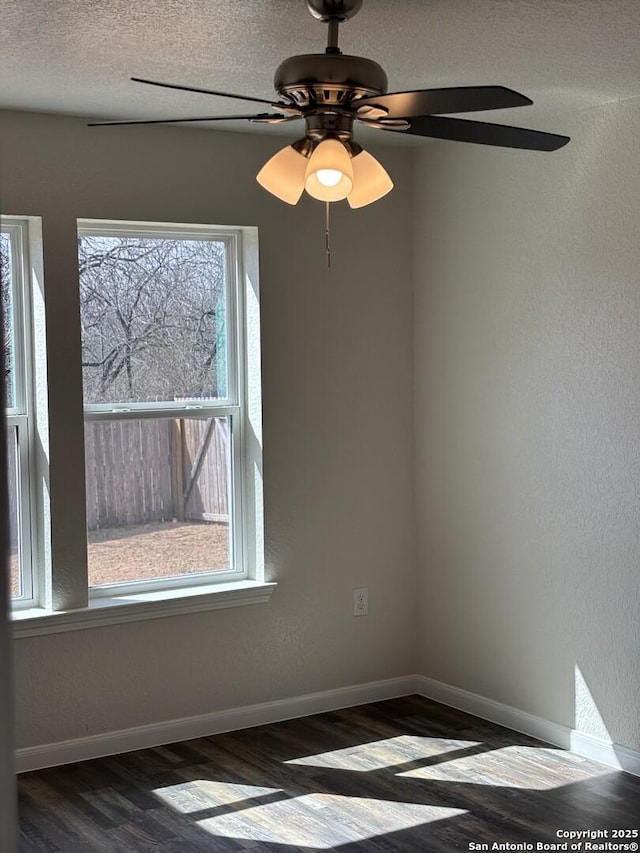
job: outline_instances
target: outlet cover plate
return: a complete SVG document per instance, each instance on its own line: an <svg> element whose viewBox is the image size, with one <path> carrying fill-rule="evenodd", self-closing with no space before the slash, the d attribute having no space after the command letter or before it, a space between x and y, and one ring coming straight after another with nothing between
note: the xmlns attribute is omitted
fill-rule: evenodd
<svg viewBox="0 0 640 853"><path fill-rule="evenodd" d="M368 615L368 588L363 587L353 589L353 616L361 616Z"/></svg>

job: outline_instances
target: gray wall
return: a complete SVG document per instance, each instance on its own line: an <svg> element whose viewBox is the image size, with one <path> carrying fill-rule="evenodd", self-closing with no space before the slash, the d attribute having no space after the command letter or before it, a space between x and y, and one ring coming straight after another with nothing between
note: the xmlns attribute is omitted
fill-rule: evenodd
<svg viewBox="0 0 640 853"><path fill-rule="evenodd" d="M395 193L364 211L334 210L334 268L324 268L321 205L306 201L294 210L272 199L254 184L253 174L282 140L169 128L87 131L80 120L21 114L2 115L3 157L0 162L4 212L44 216L53 359L68 367L64 383L52 383L52 492L64 496L57 553L66 561L80 559L82 492L77 342L70 318L77 312L73 238L76 216L259 225L261 242L265 445L266 537L269 577L280 582L270 604L22 640L16 646L18 746L28 746L416 672L637 750L640 744L637 697L640 693L638 430L640 407L639 173L636 154L640 109L634 101L549 121L548 129L572 134L571 146L551 155L438 143L421 149L379 152L396 181ZM370 586L370 617L352 618L351 587ZM417 515L419 596L415 599L414 477Z"/></svg>
<svg viewBox="0 0 640 853"><path fill-rule="evenodd" d="M0 849L5 853L11 853L15 849L16 833L16 797L14 773L13 732L13 718L11 664L12 659L10 643L10 625L5 617L7 604L7 590L4 547L3 540L0 575L0 754ZM1 510L4 514L7 508L2 500ZM4 430L0 438L4 439ZM4 482L0 485L4 488Z"/></svg>
<svg viewBox="0 0 640 853"><path fill-rule="evenodd" d="M356 212L340 204L333 214L333 265L329 272L324 264L324 206L307 199L294 209L267 195L253 180L259 168L287 139L174 128L87 129L80 119L5 112L0 118L2 211L43 216L50 356L62 378L50 382L53 514L59 534L53 545L62 567L82 559L82 445L75 258L76 217L255 225L259 226L263 330L265 515L268 578L280 584L268 604L25 639L15 643L17 747L25 747L408 674L415 671L416 626L412 472L412 331L410 161L401 150L377 152L396 181L396 190L380 203ZM370 616L352 617L352 587L362 585L370 589Z"/></svg>
<svg viewBox="0 0 640 853"><path fill-rule="evenodd" d="M637 447L640 416L640 171L638 167L640 103L631 100L572 116L556 116L546 129L574 136L570 146L554 154L515 152L457 144L435 144L416 154L414 238L416 299L415 328L417 526L419 533L420 622L420 671L425 675L548 719L635 749L640 746L640 573L640 454Z"/></svg>
<svg viewBox="0 0 640 853"><path fill-rule="evenodd" d="M1 466L0 471L0 711L0 849L5 853L11 853L15 850L16 838L16 796L14 770L13 731L12 672L11 634L7 615L8 603L7 558L8 531L7 526L8 511L6 495L6 466ZM4 448L6 438L4 418L0 424L0 447ZM4 362L0 352L0 369L4 370ZM4 386L0 380L0 387L4 398Z"/></svg>
<svg viewBox="0 0 640 853"><path fill-rule="evenodd" d="M13 727L12 662L11 629L8 619L9 597L8 568L9 532L9 510L7 498L7 467L4 463L0 468L0 850L10 853L15 849L17 835L16 828L16 794L14 772ZM5 366L4 353L0 350L0 396L5 399L4 374ZM4 457L6 437L4 417L0 423L0 447ZM2 311L0 306L0 323L2 320Z"/></svg>

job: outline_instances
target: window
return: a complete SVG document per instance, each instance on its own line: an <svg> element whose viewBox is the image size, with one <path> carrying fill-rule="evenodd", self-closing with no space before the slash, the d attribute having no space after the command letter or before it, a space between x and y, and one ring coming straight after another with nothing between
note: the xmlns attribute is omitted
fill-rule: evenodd
<svg viewBox="0 0 640 853"><path fill-rule="evenodd" d="M93 596L246 577L243 522L245 467L243 447L246 385L242 322L244 307L239 281L239 233L220 229L82 221L78 239L84 399L89 581Z"/></svg>
<svg viewBox="0 0 640 853"><path fill-rule="evenodd" d="M31 521L34 492L31 472L32 462L33 408L31 351L30 345L31 293L29 271L29 250L28 221L16 218L3 218L0 227L0 281L2 308L3 353L5 376L5 407L7 431L6 461L7 465L9 520L9 573L10 593L14 606L25 605L32 602L36 594L32 555L32 534Z"/></svg>
<svg viewBox="0 0 640 853"><path fill-rule="evenodd" d="M41 267L37 267L37 286L29 287L28 243L30 222L3 218L1 251L4 349L7 367L8 466L11 485L12 584L16 635L21 636L266 601L275 585L263 580L260 358L257 277L257 235L255 229L87 220L78 221L77 254L66 251L49 253L47 273L73 284L71 258L77 257L78 289L66 287L64 326L54 322L50 330L49 375L45 369L45 307L57 307L56 290L43 299ZM48 504L49 477L57 477L55 495L71 495L74 507L86 506L86 563L79 533L83 526L79 514L70 538L60 498ZM68 363L66 343L70 331L78 333L76 352L82 363L82 401L62 388ZM84 413L84 494L80 477L68 486L64 470L81 470L83 447L53 441L70 427L77 433ZM69 452L57 465L55 455L61 445ZM55 377L56 394L46 392ZM73 559L67 559L73 541Z"/></svg>

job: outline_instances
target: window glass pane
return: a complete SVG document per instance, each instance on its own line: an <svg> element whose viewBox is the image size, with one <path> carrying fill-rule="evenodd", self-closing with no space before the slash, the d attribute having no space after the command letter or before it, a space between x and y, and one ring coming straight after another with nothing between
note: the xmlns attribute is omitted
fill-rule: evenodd
<svg viewBox="0 0 640 853"><path fill-rule="evenodd" d="M23 596L23 592L19 535L20 489L17 434L17 428L8 428L7 441L7 465L9 517L9 573L10 595L15 598Z"/></svg>
<svg viewBox="0 0 640 853"><path fill-rule="evenodd" d="M8 233L0 233L0 290L2 321L2 340L5 375L5 397L4 404L9 407L15 406L15 390L14 367L15 363L14 346L12 291L12 259L10 239Z"/></svg>
<svg viewBox="0 0 640 853"><path fill-rule="evenodd" d="M230 418L158 418L130 420L92 421L85 422L85 439L89 581L91 586L189 575L231 568L230 529L231 516L230 483Z"/></svg>
<svg viewBox="0 0 640 853"><path fill-rule="evenodd" d="M84 397L85 404L170 401L182 399L223 398L227 396L227 365L225 243L220 241L121 236L80 236L79 247Z"/></svg>

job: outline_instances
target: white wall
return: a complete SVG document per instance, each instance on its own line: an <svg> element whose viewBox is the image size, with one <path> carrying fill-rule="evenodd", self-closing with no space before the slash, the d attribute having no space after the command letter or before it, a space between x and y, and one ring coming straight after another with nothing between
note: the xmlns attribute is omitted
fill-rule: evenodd
<svg viewBox="0 0 640 853"><path fill-rule="evenodd" d="M415 671L416 625L412 474L412 334L410 164L403 151L378 151L396 182L396 190L377 205L355 212L340 204L333 214L333 265L327 272L324 256L324 207L308 199L294 209L272 198L255 183L254 174L285 139L175 128L88 129L80 119L5 112L0 120L2 212L43 216L51 359L61 377L50 381L53 513L60 533L53 546L64 565L82 558L82 434L74 236L77 216L259 226L263 327L265 516L268 578L280 584L268 604L25 639L15 643L17 747L25 747L407 674ZM356 619L351 615L353 586L370 589L370 616Z"/></svg>
<svg viewBox="0 0 640 853"><path fill-rule="evenodd" d="M640 746L640 571L640 242L637 235L640 218L640 103L629 101L571 116L555 116L546 129L574 136L568 147L550 155L448 143L429 146L416 154L414 235L416 296L415 333L417 525L419 533L420 617L420 671L425 675L519 709L635 749Z"/></svg>

